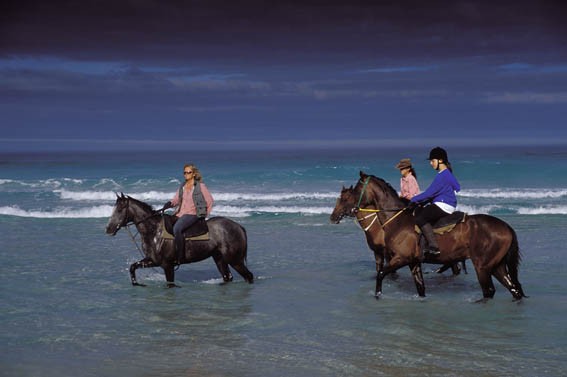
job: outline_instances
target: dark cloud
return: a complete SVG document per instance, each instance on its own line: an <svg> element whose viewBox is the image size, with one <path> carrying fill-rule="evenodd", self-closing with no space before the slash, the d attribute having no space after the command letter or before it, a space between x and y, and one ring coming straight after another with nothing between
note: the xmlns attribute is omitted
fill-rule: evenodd
<svg viewBox="0 0 567 377"><path fill-rule="evenodd" d="M226 59L230 61L253 58L262 62L287 61L320 61L322 56L345 61L353 54L363 59L426 58L512 52L532 46L540 51L552 53L558 44L566 41L562 2L551 1L403 1L397 2L367 1L141 1L88 0L84 1L14 1L3 6L1 52L8 55L55 55L78 59L139 60L175 62L194 60Z"/></svg>
<svg viewBox="0 0 567 377"><path fill-rule="evenodd" d="M90 139L112 138L166 140L186 134L207 140L313 139L326 140L452 136L467 137L480 134L486 138L555 136L555 128L565 126L567 94L567 38L565 6L562 1L312 1L168 1L144 0L24 1L11 0L0 2L0 116L10 125L3 138Z"/></svg>

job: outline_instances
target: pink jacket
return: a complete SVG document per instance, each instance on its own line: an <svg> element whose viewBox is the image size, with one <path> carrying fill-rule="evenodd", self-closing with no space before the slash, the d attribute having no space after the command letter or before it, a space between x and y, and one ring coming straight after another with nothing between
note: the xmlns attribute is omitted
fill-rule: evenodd
<svg viewBox="0 0 567 377"><path fill-rule="evenodd" d="M414 196L420 193L419 186L415 177L411 173L404 177L400 178L400 186L401 188L400 197L405 198L409 200Z"/></svg>
<svg viewBox="0 0 567 377"><path fill-rule="evenodd" d="M183 198L181 207L176 214L179 217L186 214L194 215L198 214L193 199L193 195L194 187L187 191L184 186L183 193ZM207 214L208 216L211 212L214 202L213 198L209 191L204 183L200 183L201 192L207 204ZM177 191L175 195L171 200L171 202L174 207L179 204L179 192Z"/></svg>

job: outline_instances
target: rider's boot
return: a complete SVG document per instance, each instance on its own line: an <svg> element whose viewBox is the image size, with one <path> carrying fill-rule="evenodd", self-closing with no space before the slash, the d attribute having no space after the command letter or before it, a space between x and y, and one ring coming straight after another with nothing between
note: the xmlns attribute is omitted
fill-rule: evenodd
<svg viewBox="0 0 567 377"><path fill-rule="evenodd" d="M180 241L177 237L175 240L175 264L180 265L181 263L182 257L184 254L185 245L185 241L183 237L182 237Z"/></svg>
<svg viewBox="0 0 567 377"><path fill-rule="evenodd" d="M432 256L436 256L440 254L440 252L434 233L432 225L427 223L420 228L423 234L427 241L427 246L423 250L423 254L426 255L428 254Z"/></svg>

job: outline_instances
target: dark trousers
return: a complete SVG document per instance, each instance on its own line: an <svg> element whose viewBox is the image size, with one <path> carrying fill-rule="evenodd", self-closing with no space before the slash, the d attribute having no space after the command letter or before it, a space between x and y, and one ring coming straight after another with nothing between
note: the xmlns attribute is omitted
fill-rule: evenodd
<svg viewBox="0 0 567 377"><path fill-rule="evenodd" d="M184 237L183 232L196 222L199 218L195 215L182 215L175 223L173 229L174 236L176 249L177 260L180 261L181 257L184 253L185 245L185 241Z"/></svg>
<svg viewBox="0 0 567 377"><path fill-rule="evenodd" d="M444 211L435 204L431 204L423 207L417 207L415 211L415 221L417 225L421 228L428 223L433 225L436 221L443 217L448 215L448 213Z"/></svg>

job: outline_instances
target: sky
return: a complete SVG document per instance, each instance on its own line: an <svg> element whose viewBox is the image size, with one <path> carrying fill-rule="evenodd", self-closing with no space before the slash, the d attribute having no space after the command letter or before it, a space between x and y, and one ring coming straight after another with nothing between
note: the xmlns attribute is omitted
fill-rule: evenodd
<svg viewBox="0 0 567 377"><path fill-rule="evenodd" d="M562 1L434 1L340 1L336 0L268 1L200 1L114 0L50 1L4 0L0 5L0 146L1 150L102 149L153 149L282 147L417 145L555 143L567 144L567 5Z"/></svg>

